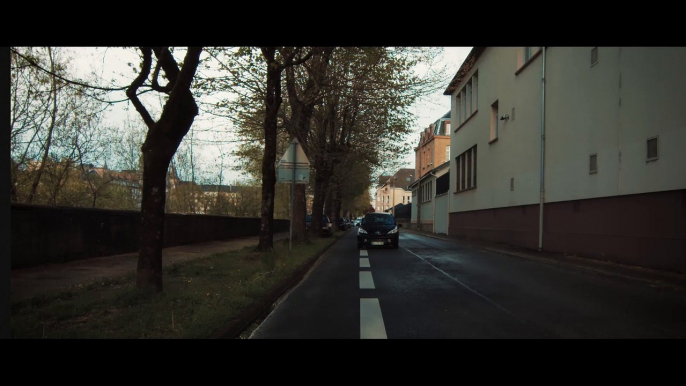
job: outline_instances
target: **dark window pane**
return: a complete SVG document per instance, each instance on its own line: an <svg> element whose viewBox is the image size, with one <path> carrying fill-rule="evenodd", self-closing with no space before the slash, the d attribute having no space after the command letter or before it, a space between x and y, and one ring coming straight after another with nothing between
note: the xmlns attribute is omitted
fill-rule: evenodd
<svg viewBox="0 0 686 386"><path fill-rule="evenodd" d="M478 147L474 146L473 151L473 157L474 167L473 174L474 172L473 186L476 187L477 185L477 148Z"/></svg>
<svg viewBox="0 0 686 386"><path fill-rule="evenodd" d="M470 188L471 187L472 177L472 162L471 149L466 152L467 162L467 184L466 188Z"/></svg>
<svg viewBox="0 0 686 386"><path fill-rule="evenodd" d="M465 159L465 155L464 152L461 156L461 162L462 166L461 171L462 175L461 176L461 190L465 189L465 172L466 164Z"/></svg>
<svg viewBox="0 0 686 386"><path fill-rule="evenodd" d="M649 159L653 159L658 157L657 138L652 138L654 139L649 139L647 143L647 158Z"/></svg>

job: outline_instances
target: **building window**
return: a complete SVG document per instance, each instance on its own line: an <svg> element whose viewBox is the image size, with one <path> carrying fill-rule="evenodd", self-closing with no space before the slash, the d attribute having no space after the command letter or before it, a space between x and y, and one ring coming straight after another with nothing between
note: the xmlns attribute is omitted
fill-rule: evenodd
<svg viewBox="0 0 686 386"><path fill-rule="evenodd" d="M461 163L462 167L461 172L461 190L465 189L465 178L466 164L466 160L465 153L464 153L460 155L461 159Z"/></svg>
<svg viewBox="0 0 686 386"><path fill-rule="evenodd" d="M524 51L524 57L523 55L524 63L525 63L531 59L534 55L537 52L542 48L540 47L523 47Z"/></svg>
<svg viewBox="0 0 686 386"><path fill-rule="evenodd" d="M468 108L467 109L469 115L471 115L473 111L472 106L473 108L472 99L472 90L471 79L467 82L466 87L466 91Z"/></svg>
<svg viewBox="0 0 686 386"><path fill-rule="evenodd" d="M478 74L476 71L473 76L466 81L464 87L458 92L456 97L457 123L458 127L476 112L478 108Z"/></svg>
<svg viewBox="0 0 686 386"><path fill-rule="evenodd" d="M471 149L470 149L466 151L467 167L467 180L466 178L467 184L467 188L471 188L472 174L472 164Z"/></svg>
<svg viewBox="0 0 686 386"><path fill-rule="evenodd" d="M463 115L466 122L467 116L468 118L467 111L467 107L468 103L467 99L466 88L463 88L461 92L462 98L464 102L463 105Z"/></svg>
<svg viewBox="0 0 686 386"><path fill-rule="evenodd" d="M460 180L461 160L459 156L455 157L456 165L455 167L456 177L455 179L456 183L455 191L457 192L461 190L460 187Z"/></svg>
<svg viewBox="0 0 686 386"><path fill-rule="evenodd" d="M476 188L477 184L477 162L476 164L477 156L477 149L476 145L474 146L455 158L456 162L456 193L465 190Z"/></svg>
<svg viewBox="0 0 686 386"><path fill-rule="evenodd" d="M598 47L594 47L591 51L591 66L595 65L598 61Z"/></svg>
<svg viewBox="0 0 686 386"><path fill-rule="evenodd" d="M520 47L517 51L517 70L515 73L515 75L527 65L542 48L543 47Z"/></svg>
<svg viewBox="0 0 686 386"><path fill-rule="evenodd" d="M431 201L432 197L433 188L432 184L432 180L424 183L421 187L421 192L420 203Z"/></svg>
<svg viewBox="0 0 686 386"><path fill-rule="evenodd" d="M656 160L659 158L658 150L658 136L654 136L656 137L649 138L647 141L647 161L651 161Z"/></svg>
<svg viewBox="0 0 686 386"><path fill-rule="evenodd" d="M450 145L446 146L445 157L445 162L447 162L450 158L450 146L448 146Z"/></svg>
<svg viewBox="0 0 686 386"><path fill-rule="evenodd" d="M473 99L474 111L478 111L478 72L475 72L473 76L472 77L472 81Z"/></svg>
<svg viewBox="0 0 686 386"><path fill-rule="evenodd" d="M498 124L499 119L498 114L498 101L496 100L491 106L491 113L490 136L490 141L495 141L498 137Z"/></svg>
<svg viewBox="0 0 686 386"><path fill-rule="evenodd" d="M593 154L591 155L590 156L590 163L589 174L592 174L597 173L597 154Z"/></svg>

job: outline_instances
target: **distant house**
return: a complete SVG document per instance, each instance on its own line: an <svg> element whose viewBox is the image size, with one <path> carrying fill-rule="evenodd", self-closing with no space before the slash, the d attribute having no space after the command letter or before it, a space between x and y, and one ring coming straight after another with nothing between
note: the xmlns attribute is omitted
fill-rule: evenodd
<svg viewBox="0 0 686 386"><path fill-rule="evenodd" d="M448 199L446 195L449 187L451 112L449 111L420 133L418 145L415 149L415 172L418 178L410 187L415 204L411 209L411 226L417 229L440 233L447 234L447 225Z"/></svg>
<svg viewBox="0 0 686 386"><path fill-rule="evenodd" d="M398 204L409 204L412 200L412 195L408 187L415 179L414 174L415 170L409 168L400 169L394 174L390 176L381 176L375 195L375 212L388 212L393 213L393 208Z"/></svg>
<svg viewBox="0 0 686 386"><path fill-rule="evenodd" d="M415 177L420 178L434 168L446 162L450 159L450 139L451 117L451 112L449 111L421 132L419 138L419 142L415 149Z"/></svg>
<svg viewBox="0 0 686 386"><path fill-rule="evenodd" d="M411 209L411 228L428 231L435 233L447 234L448 230L448 201L450 169L450 162L445 162L437 167L427 171L424 175L410 186L414 200L414 204Z"/></svg>

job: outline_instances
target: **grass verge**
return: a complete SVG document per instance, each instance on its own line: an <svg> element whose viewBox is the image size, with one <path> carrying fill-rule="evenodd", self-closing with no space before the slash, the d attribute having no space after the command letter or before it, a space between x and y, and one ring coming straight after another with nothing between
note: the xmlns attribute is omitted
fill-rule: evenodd
<svg viewBox="0 0 686 386"><path fill-rule="evenodd" d="M267 296L291 277L293 273L334 242L342 233L338 233L335 237L314 240L309 244L294 244L292 252L288 252L288 240L276 242L274 251L266 254L251 252L255 247L247 247L240 250L212 255L164 267L164 291L160 293L141 291L136 288L134 274L115 280L102 280L62 292L42 295L11 303L11 319L12 337L18 338L209 338L238 318L251 307L264 301Z"/></svg>

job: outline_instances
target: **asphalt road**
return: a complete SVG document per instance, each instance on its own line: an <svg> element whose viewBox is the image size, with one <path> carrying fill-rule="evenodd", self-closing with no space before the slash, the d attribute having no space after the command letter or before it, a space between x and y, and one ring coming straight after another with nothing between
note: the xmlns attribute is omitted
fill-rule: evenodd
<svg viewBox="0 0 686 386"><path fill-rule="evenodd" d="M686 338L686 298L683 287L655 285L651 282L511 256L410 233L401 233L399 249L381 249L357 250L354 228L327 252L299 285L283 298L273 311L251 335L252 339L314 339L318 338L335 339L456 339L510 338L517 339L550 338Z"/></svg>

